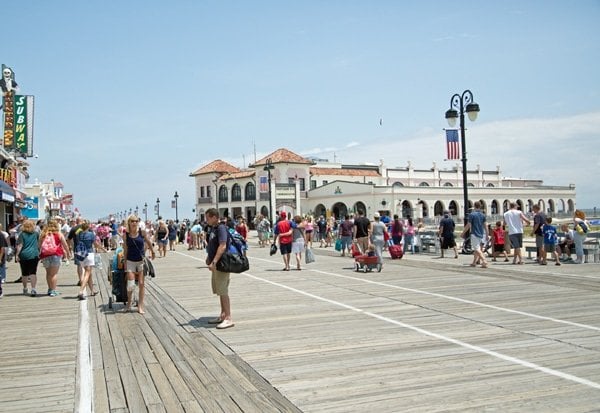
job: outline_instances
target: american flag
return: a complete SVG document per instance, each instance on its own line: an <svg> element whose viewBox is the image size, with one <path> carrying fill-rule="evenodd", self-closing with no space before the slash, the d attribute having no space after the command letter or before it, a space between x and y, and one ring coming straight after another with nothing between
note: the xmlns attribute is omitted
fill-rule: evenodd
<svg viewBox="0 0 600 413"><path fill-rule="evenodd" d="M259 192L264 193L268 192L268 180L267 176L260 176L259 185Z"/></svg>
<svg viewBox="0 0 600 413"><path fill-rule="evenodd" d="M449 160L454 160L460 158L460 151L458 135L458 129L446 129L446 136L447 158Z"/></svg>

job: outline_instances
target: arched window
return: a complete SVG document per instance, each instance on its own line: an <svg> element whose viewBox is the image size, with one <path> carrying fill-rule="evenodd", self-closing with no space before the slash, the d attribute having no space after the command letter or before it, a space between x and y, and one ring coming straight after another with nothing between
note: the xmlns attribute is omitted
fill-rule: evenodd
<svg viewBox="0 0 600 413"><path fill-rule="evenodd" d="M447 187L453 187L453 184L449 182L447 182L442 186Z"/></svg>
<svg viewBox="0 0 600 413"><path fill-rule="evenodd" d="M241 189L240 185L236 183L236 184L233 185L232 190L232 201L241 201Z"/></svg>
<svg viewBox="0 0 600 413"><path fill-rule="evenodd" d="M218 199L219 197L219 202L228 202L228 191L226 186L224 185L223 185L219 188L219 192Z"/></svg>
<svg viewBox="0 0 600 413"><path fill-rule="evenodd" d="M429 184L426 182L422 182L418 185L421 187L429 187Z"/></svg>
<svg viewBox="0 0 600 413"><path fill-rule="evenodd" d="M494 187L494 184L493 183L490 183L486 184L486 187Z"/></svg>
<svg viewBox="0 0 600 413"><path fill-rule="evenodd" d="M245 200L256 200L256 188L254 184L255 183L249 182L245 187Z"/></svg>

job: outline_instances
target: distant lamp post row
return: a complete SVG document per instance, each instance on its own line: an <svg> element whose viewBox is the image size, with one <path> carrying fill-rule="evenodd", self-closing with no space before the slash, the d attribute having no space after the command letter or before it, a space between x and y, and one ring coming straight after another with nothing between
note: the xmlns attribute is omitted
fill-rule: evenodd
<svg viewBox="0 0 600 413"><path fill-rule="evenodd" d="M478 113L480 109L478 104L474 102L473 95L470 90L465 90L461 95L455 94L451 97L449 110L446 111L445 116L450 127L455 127L457 118L459 118L460 123L462 158L463 195L464 209L464 221L466 224L468 217L468 198L467 175L467 164L465 130L465 113L467 113L469 120L473 122L477 119Z"/></svg>

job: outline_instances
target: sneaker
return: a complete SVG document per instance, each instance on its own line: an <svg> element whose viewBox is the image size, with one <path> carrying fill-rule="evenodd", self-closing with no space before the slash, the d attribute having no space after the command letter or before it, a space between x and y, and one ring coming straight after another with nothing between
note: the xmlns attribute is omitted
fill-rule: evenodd
<svg viewBox="0 0 600 413"><path fill-rule="evenodd" d="M52 290L47 294L51 297L55 297L61 294L59 292L55 290Z"/></svg>
<svg viewBox="0 0 600 413"><path fill-rule="evenodd" d="M84 295L83 294L79 294L78 297L77 297L79 301L82 301L86 299Z"/></svg>
<svg viewBox="0 0 600 413"><path fill-rule="evenodd" d="M34 289L32 289L30 295L32 297L36 297L37 295L37 291Z"/></svg>
<svg viewBox="0 0 600 413"><path fill-rule="evenodd" d="M29 293L28 289L26 288L24 288L22 289L23 295L28 295Z"/></svg>

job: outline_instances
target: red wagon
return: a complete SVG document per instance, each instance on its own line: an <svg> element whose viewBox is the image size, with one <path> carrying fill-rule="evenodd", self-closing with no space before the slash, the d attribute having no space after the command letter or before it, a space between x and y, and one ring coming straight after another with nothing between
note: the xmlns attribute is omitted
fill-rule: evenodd
<svg viewBox="0 0 600 413"><path fill-rule="evenodd" d="M382 266L379 261L379 257L377 256L362 255L358 255L354 257L355 261L355 269L357 272L361 270L366 273L371 271L375 269L379 272L381 272Z"/></svg>

